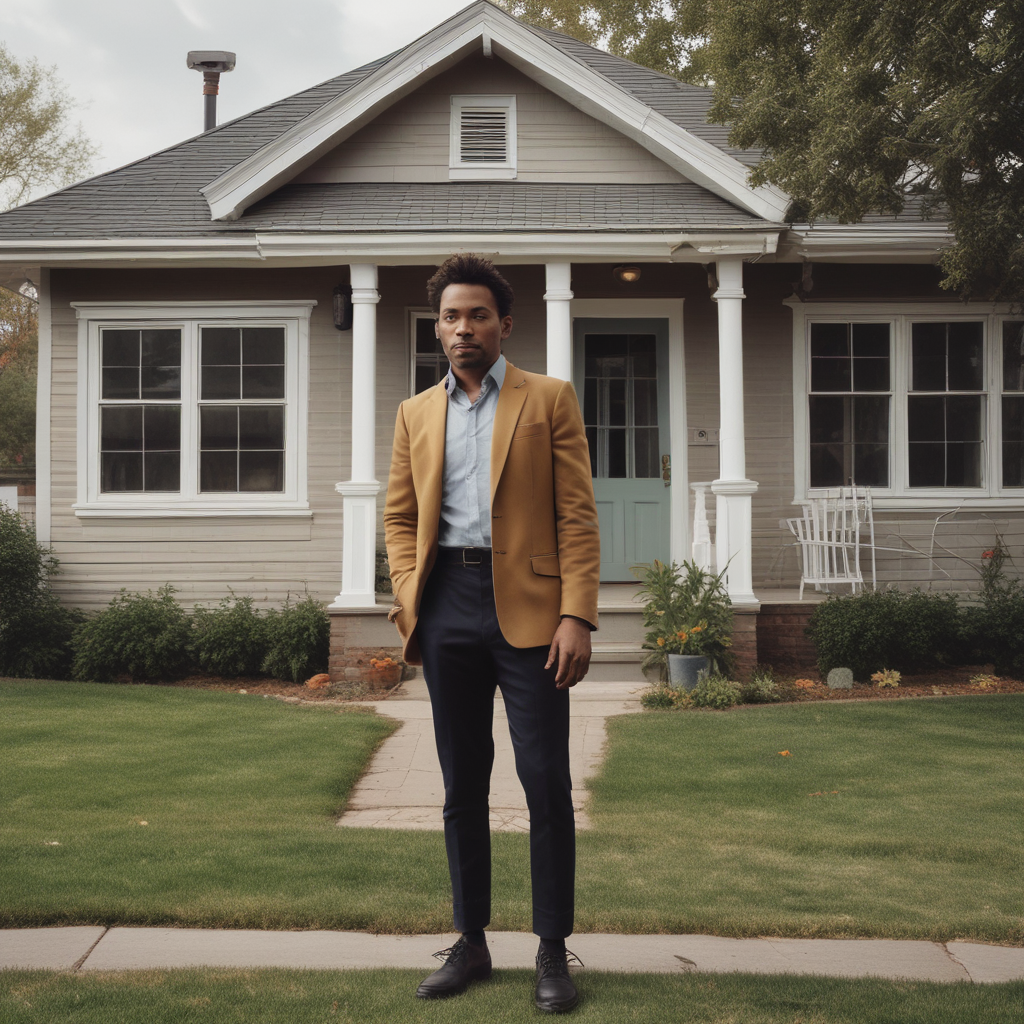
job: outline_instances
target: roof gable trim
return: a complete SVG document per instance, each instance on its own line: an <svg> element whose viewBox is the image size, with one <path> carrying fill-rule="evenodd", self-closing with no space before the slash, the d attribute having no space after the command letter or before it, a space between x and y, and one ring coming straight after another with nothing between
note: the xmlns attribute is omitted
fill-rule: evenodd
<svg viewBox="0 0 1024 1024"><path fill-rule="evenodd" d="M276 189L402 97L476 49L488 45L492 52L570 103L633 140L682 174L749 212L771 221L782 220L789 199L777 188L751 188L746 181L748 169L737 160L670 121L596 71L567 54L485 0L480 0L422 37L348 91L325 105L201 189L214 220L236 220L251 205Z"/></svg>

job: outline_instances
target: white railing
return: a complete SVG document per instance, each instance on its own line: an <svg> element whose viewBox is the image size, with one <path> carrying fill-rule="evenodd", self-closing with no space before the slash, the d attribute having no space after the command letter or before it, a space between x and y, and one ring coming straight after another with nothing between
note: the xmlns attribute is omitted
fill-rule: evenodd
<svg viewBox="0 0 1024 1024"><path fill-rule="evenodd" d="M694 506L692 557L697 566L706 571L711 571L713 559L713 546L707 514L705 495L711 486L711 482L697 482L690 485L695 495Z"/></svg>

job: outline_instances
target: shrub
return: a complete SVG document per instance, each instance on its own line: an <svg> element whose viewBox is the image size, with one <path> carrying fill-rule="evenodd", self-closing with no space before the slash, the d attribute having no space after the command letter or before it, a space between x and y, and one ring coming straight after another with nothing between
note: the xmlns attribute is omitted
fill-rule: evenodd
<svg viewBox="0 0 1024 1024"><path fill-rule="evenodd" d="M189 665L190 623L188 616L173 598L174 588L167 584L155 594L131 594L123 589L102 612L80 625L73 638L74 655L73 674L77 680L113 681L127 677L131 682L181 675Z"/></svg>
<svg viewBox="0 0 1024 1024"><path fill-rule="evenodd" d="M377 551L375 565L375 593L388 594L392 593L392 587L389 562L385 551Z"/></svg>
<svg viewBox="0 0 1024 1024"><path fill-rule="evenodd" d="M282 610L268 610L265 622L268 648L262 667L263 671L274 677L298 682L313 675L327 670L330 644L330 621L324 606L308 595L304 600L292 606L289 601Z"/></svg>
<svg viewBox="0 0 1024 1024"><path fill-rule="evenodd" d="M723 709L734 706L740 702L741 696L741 688L739 683L731 681L718 673L703 676L690 693L693 706Z"/></svg>
<svg viewBox="0 0 1024 1024"><path fill-rule="evenodd" d="M963 631L967 660L977 663L994 663L997 674L1024 678L1024 589L1017 580L1010 580L982 594L982 605L965 609L963 619Z"/></svg>
<svg viewBox="0 0 1024 1024"><path fill-rule="evenodd" d="M643 708L650 710L670 710L683 709L693 706L690 692L681 687L674 687L666 684L654 686L641 694L640 701Z"/></svg>
<svg viewBox="0 0 1024 1024"><path fill-rule="evenodd" d="M253 675L259 673L268 652L266 620L254 609L252 597L237 598L232 597L222 599L217 608L209 609L197 605L194 610L191 652L197 668L221 676Z"/></svg>
<svg viewBox="0 0 1024 1024"><path fill-rule="evenodd" d="M857 680L866 681L880 664L905 673L963 661L959 607L955 595L925 594L919 591L909 593L887 590L846 597L830 597L816 608L811 617L807 631L816 647L819 671L823 678L834 667L849 667Z"/></svg>
<svg viewBox="0 0 1024 1024"><path fill-rule="evenodd" d="M780 692L771 667L758 665L755 669L749 682L741 687L741 698L744 703L768 703L780 701L783 696Z"/></svg>
<svg viewBox="0 0 1024 1024"><path fill-rule="evenodd" d="M59 563L50 551L37 543L34 532L20 514L0 503L0 674L21 677L66 678L70 670L72 657L71 641L75 629L82 619L80 612L63 607L50 588L50 577L57 573Z"/></svg>

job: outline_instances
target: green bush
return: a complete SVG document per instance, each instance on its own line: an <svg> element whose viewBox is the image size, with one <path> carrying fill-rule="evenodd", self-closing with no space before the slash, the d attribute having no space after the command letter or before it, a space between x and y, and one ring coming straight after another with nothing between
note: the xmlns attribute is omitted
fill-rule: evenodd
<svg viewBox="0 0 1024 1024"><path fill-rule="evenodd" d="M313 675L327 671L330 645L330 621L324 606L308 595L294 606L287 602L282 610L269 610L265 619L268 648L262 667L263 671L274 677L299 682Z"/></svg>
<svg viewBox="0 0 1024 1024"><path fill-rule="evenodd" d="M770 666L758 665L752 674L750 681L741 687L741 699L743 703L768 703L780 701L782 697Z"/></svg>
<svg viewBox="0 0 1024 1024"><path fill-rule="evenodd" d="M51 552L37 544L34 532L20 514L0 503L0 676L66 678L70 670L72 657L71 641L75 628L82 620L79 612L64 607L50 589L49 580L58 570L58 562Z"/></svg>
<svg viewBox="0 0 1024 1024"><path fill-rule="evenodd" d="M74 655L73 674L77 680L114 681L127 677L131 682L174 677L183 674L190 664L190 619L173 598L174 588L167 584L155 594L129 594L124 588L101 613L81 624L73 636Z"/></svg>
<svg viewBox="0 0 1024 1024"><path fill-rule="evenodd" d="M833 667L848 667L859 682L867 681L872 673L885 667L907 673L962 662L964 657L960 612L956 596L886 590L845 597L830 597L813 611L807 630L816 648L819 671L824 678Z"/></svg>
<svg viewBox="0 0 1024 1024"><path fill-rule="evenodd" d="M693 707L702 707L724 709L738 704L741 699L741 688L739 683L731 681L717 673L702 677L695 687L689 692Z"/></svg>
<svg viewBox="0 0 1024 1024"><path fill-rule="evenodd" d="M1014 579L983 593L981 606L965 608L963 618L963 633L967 660L974 663L993 663L998 674L1024 678L1024 588Z"/></svg>
<svg viewBox="0 0 1024 1024"><path fill-rule="evenodd" d="M191 653L197 668L202 671L221 676L245 676L258 674L268 653L267 620L259 616L250 597L236 598L232 596L221 601L218 607L210 609L197 605L194 610L192 625Z"/></svg>

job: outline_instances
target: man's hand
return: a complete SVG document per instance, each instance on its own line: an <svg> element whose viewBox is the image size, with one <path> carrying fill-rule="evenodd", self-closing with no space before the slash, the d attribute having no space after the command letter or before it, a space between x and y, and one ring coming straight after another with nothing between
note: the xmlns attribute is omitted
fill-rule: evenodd
<svg viewBox="0 0 1024 1024"><path fill-rule="evenodd" d="M545 669L557 663L556 686L559 690L570 688L584 678L588 670L591 656L591 641L589 625L573 617L563 617L552 641Z"/></svg>

